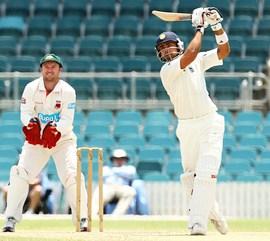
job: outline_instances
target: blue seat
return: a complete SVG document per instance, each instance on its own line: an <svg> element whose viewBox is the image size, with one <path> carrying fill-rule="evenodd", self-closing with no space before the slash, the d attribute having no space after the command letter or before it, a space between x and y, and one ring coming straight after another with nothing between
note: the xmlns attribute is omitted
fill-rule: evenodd
<svg viewBox="0 0 270 241"><path fill-rule="evenodd" d="M172 0L168 0L166 1L160 0L149 0L148 3L149 15L150 15L152 10L155 9L162 9L162 11L166 11L171 12L173 11L173 6L175 5L174 2L176 1Z"/></svg>
<svg viewBox="0 0 270 241"><path fill-rule="evenodd" d="M106 15L95 15L90 18L91 19L86 19L84 23L85 27L85 31L84 34L85 36L98 35L103 37L107 37L109 34L109 27L112 21L110 17Z"/></svg>
<svg viewBox="0 0 270 241"><path fill-rule="evenodd" d="M91 98L96 99L97 94L96 93L96 89L95 84L93 79L89 79L71 78L73 79L69 79L68 82L76 91L77 97L80 99L89 99ZM75 72L79 70L77 69L72 69L68 68L67 70L74 70ZM82 70L81 68L80 70ZM83 70L82 72L84 72Z"/></svg>
<svg viewBox="0 0 270 241"><path fill-rule="evenodd" d="M115 118L115 123L120 124L137 124L137 125L141 124L142 120L142 113L140 111L134 110L126 110L128 111L122 110L117 112Z"/></svg>
<svg viewBox="0 0 270 241"><path fill-rule="evenodd" d="M65 0L64 3L63 10L63 14L64 16L75 15L83 18L87 16L89 5L88 7L89 0L76 0L78 1L70 0Z"/></svg>
<svg viewBox="0 0 270 241"><path fill-rule="evenodd" d="M41 0L36 0L35 3L34 11L34 15L44 16L57 17L58 17L58 8L59 0L49 0L45 1Z"/></svg>
<svg viewBox="0 0 270 241"><path fill-rule="evenodd" d="M264 0L263 13L263 15L270 15L270 0Z"/></svg>
<svg viewBox="0 0 270 241"><path fill-rule="evenodd" d="M147 78L136 78L135 82L136 88L136 99L144 100L148 99L152 99L154 95L154 89L151 80ZM129 78L127 88L127 96L132 98L131 93L132 79L131 81ZM124 65L124 62L123 63Z"/></svg>
<svg viewBox="0 0 270 241"><path fill-rule="evenodd" d="M149 172L144 175L143 178L144 181L157 182L169 181L170 179L167 174L164 174L157 171L152 171L154 172Z"/></svg>
<svg viewBox="0 0 270 241"><path fill-rule="evenodd" d="M205 0L195 0L191 1L182 1L180 2L182 3L178 4L178 8L177 8L176 12L190 12L190 13L196 8L201 7L206 5ZM213 5L209 5L207 6L211 6Z"/></svg>
<svg viewBox="0 0 270 241"><path fill-rule="evenodd" d="M253 135L257 134L258 131L257 126L251 123L235 123L234 130L234 134L235 134L237 138L241 138L241 137L246 135L253 134Z"/></svg>
<svg viewBox="0 0 270 241"><path fill-rule="evenodd" d="M38 35L36 36L29 36L29 37L22 40L21 45L21 55L31 55L35 57L37 57L45 55L46 51L46 48L47 40L44 36Z"/></svg>
<svg viewBox="0 0 270 241"><path fill-rule="evenodd" d="M23 1L19 0L13 0L11 1L7 1L6 3L6 7L5 12L6 16L22 16L20 17L26 18L30 16L30 7L32 0L27 0Z"/></svg>
<svg viewBox="0 0 270 241"><path fill-rule="evenodd" d="M244 38L243 40L242 36L231 36L230 39L230 45L231 49L230 56L235 56L242 57L244 52Z"/></svg>
<svg viewBox="0 0 270 241"><path fill-rule="evenodd" d="M235 0L234 13L235 16L244 15L252 16L253 17L257 17L258 15L258 11L260 0L246 0L243 4L243 1L239 0Z"/></svg>
<svg viewBox="0 0 270 241"><path fill-rule="evenodd" d="M114 0L93 0L91 3L91 15L98 15L96 14L107 16L115 16L116 12L116 1Z"/></svg>
<svg viewBox="0 0 270 241"><path fill-rule="evenodd" d="M246 42L246 48L245 55L248 56L253 56L258 57L263 61L265 61L270 55L270 46L269 48L270 37L266 36L258 36L256 37L247 39Z"/></svg>
<svg viewBox="0 0 270 241"><path fill-rule="evenodd" d="M241 159L247 162L248 163L252 162L250 163L256 162L257 155L255 150L251 148L245 147L242 148L236 147L232 149L230 155L227 160L226 162L234 162L232 161L236 159L240 160Z"/></svg>
<svg viewBox="0 0 270 241"><path fill-rule="evenodd" d="M115 19L113 27L114 32L113 30L114 35L123 35L132 36L136 37L138 34L138 28L140 21L138 17L130 15L126 16L121 16Z"/></svg>
<svg viewBox="0 0 270 241"><path fill-rule="evenodd" d="M122 124L116 123L116 124L114 128L114 136L119 139L120 138L126 136L131 136L129 135L135 136L139 136L139 126L136 124Z"/></svg>
<svg viewBox="0 0 270 241"><path fill-rule="evenodd" d="M128 15L132 15L140 17L144 17L144 5L145 1L143 0L135 0L137 1L131 0L123 0L125 1L120 1L120 14L121 16Z"/></svg>
<svg viewBox="0 0 270 241"><path fill-rule="evenodd" d="M229 35L246 36L250 36L252 35L253 25L253 18L250 16L245 15L243 16L237 16L230 21L228 31Z"/></svg>
<svg viewBox="0 0 270 241"><path fill-rule="evenodd" d="M10 61L11 67L11 71L28 72L33 72L37 71L39 66L38 63L38 62L35 57L31 56L23 56L19 57L16 57L11 59Z"/></svg>
<svg viewBox="0 0 270 241"><path fill-rule="evenodd" d="M64 16L64 17L57 20L56 23L56 35L59 36L63 36L61 35L67 36L71 36L76 37L80 36L81 32L81 27L80 29L81 21L81 17L79 16Z"/></svg>
<svg viewBox="0 0 270 241"><path fill-rule="evenodd" d="M264 180L263 176L257 173L251 172L249 173L238 173L240 174L236 176L236 181L241 182L259 182L264 181Z"/></svg>
<svg viewBox="0 0 270 241"><path fill-rule="evenodd" d="M150 139L150 138L154 138L158 136L169 136L169 133L168 126L162 125L145 125L144 128L144 132L143 130L145 138Z"/></svg>
<svg viewBox="0 0 270 241"><path fill-rule="evenodd" d="M138 72L144 72L148 70L147 60L146 57L142 56L139 56L131 58L125 57L121 58L122 66L122 71L125 72L135 71Z"/></svg>
<svg viewBox="0 0 270 241"><path fill-rule="evenodd" d="M157 38L156 36L139 36L135 41L135 55L140 56L153 56L155 53L154 47L153 47Z"/></svg>
<svg viewBox="0 0 270 241"><path fill-rule="evenodd" d="M79 42L79 50L78 54L81 56L97 56L101 57L103 54L103 46L104 40L102 36L94 35L92 36L88 36L84 38L81 38Z"/></svg>
<svg viewBox="0 0 270 241"><path fill-rule="evenodd" d="M30 19L28 23L27 34L29 36L41 35L47 38L50 38L52 34L52 26L54 22L53 18L49 16L40 16L38 15Z"/></svg>
<svg viewBox="0 0 270 241"><path fill-rule="evenodd" d="M130 36L126 36L118 35L120 36L115 36L111 38L108 39L107 44L107 53L105 53L109 56L114 56L121 57L130 56L131 48L131 41L132 41Z"/></svg>
<svg viewBox="0 0 270 241"><path fill-rule="evenodd" d="M223 142L223 148L224 148L226 152L230 152L232 148L234 148L235 147L237 143L236 139L234 135L224 135Z"/></svg>
<svg viewBox="0 0 270 241"><path fill-rule="evenodd" d="M0 132L2 134L10 134L8 133L22 134L22 125L17 123L6 123L3 121L1 121Z"/></svg>
<svg viewBox="0 0 270 241"><path fill-rule="evenodd" d="M58 36L53 38L52 38L50 42L50 48L51 52L55 53L58 55L63 57L74 56L75 39L71 36Z"/></svg>
<svg viewBox="0 0 270 241"><path fill-rule="evenodd" d="M262 161L260 160L265 161L269 161L270 163L270 150L268 149L264 149L260 154L259 161Z"/></svg>
<svg viewBox="0 0 270 241"><path fill-rule="evenodd" d="M120 71L121 67L122 66L120 61L119 58L115 57L107 57L103 58L97 58L93 59L92 64L93 62L93 70L96 72L116 72Z"/></svg>
<svg viewBox="0 0 270 241"><path fill-rule="evenodd" d="M1 145L0 148L0 154L1 158L6 159L7 162L10 162L15 163L17 161L18 157L18 153L17 149L11 146Z"/></svg>
<svg viewBox="0 0 270 241"><path fill-rule="evenodd" d="M1 36L0 39L0 55L7 56L15 56L17 53L16 49L17 43L17 39L13 36Z"/></svg>
<svg viewBox="0 0 270 241"><path fill-rule="evenodd" d="M113 150L115 145L115 141L113 137L111 136L93 136L88 143L89 146L93 146L100 147L109 152Z"/></svg>
<svg viewBox="0 0 270 241"><path fill-rule="evenodd" d="M232 125L234 121L234 119L232 114L233 113L227 110L221 110L219 111L218 112L218 113L224 116L225 122L226 122Z"/></svg>
<svg viewBox="0 0 270 241"><path fill-rule="evenodd" d="M181 161L181 155L180 151L179 146L177 147L171 147L168 154L168 162L172 162L177 161L180 163Z"/></svg>
<svg viewBox="0 0 270 241"><path fill-rule="evenodd" d="M103 100L105 99L109 100L113 100L122 99L123 97L123 84L121 80L122 79L114 78L100 78L96 80L97 88L97 94L98 98Z"/></svg>
<svg viewBox="0 0 270 241"><path fill-rule="evenodd" d="M91 66L92 60L91 58L85 56L85 57L70 58L70 57L63 58L64 60L64 67L65 71L70 72L88 72L91 70ZM79 85L79 83L76 84Z"/></svg>
<svg viewBox="0 0 270 241"><path fill-rule="evenodd" d="M154 161L158 162L163 163L165 159L165 153L162 147L152 146L153 147L148 146L142 147L139 153L138 159L139 157L139 161L147 161L151 162Z"/></svg>
<svg viewBox="0 0 270 241"><path fill-rule="evenodd" d="M152 57L149 56L148 58L148 62L150 66L150 70L153 72L159 72L162 66L162 62L159 60L158 59L156 56ZM160 78L159 81L160 82L161 82Z"/></svg>
<svg viewBox="0 0 270 241"><path fill-rule="evenodd" d="M259 72L261 67L260 65L262 64L260 60L260 58L256 57L247 57L243 58L231 58L232 62L233 60L234 67L234 71L237 72L247 72L251 71L257 73L255 72Z"/></svg>
<svg viewBox="0 0 270 241"><path fill-rule="evenodd" d="M241 111L237 113L235 119L235 124L245 123L246 122L251 123L257 126L261 124L263 120L263 117L262 112L258 111Z"/></svg>
<svg viewBox="0 0 270 241"><path fill-rule="evenodd" d="M153 124L153 125L157 124L162 125L167 125L172 124L173 120L173 116L172 112L165 110L151 110L147 112L145 118L145 123L149 124Z"/></svg>
<svg viewBox="0 0 270 241"><path fill-rule="evenodd" d="M17 38L23 36L25 25L23 18L18 16L9 16L7 17L1 17L0 20L0 35L8 35L13 36Z"/></svg>
<svg viewBox="0 0 270 241"><path fill-rule="evenodd" d="M169 151L170 148L174 148L174 147L178 146L178 142L176 140L175 136L158 136L156 137L150 138L148 144L154 146L158 146L162 147L165 151Z"/></svg>
<svg viewBox="0 0 270 241"><path fill-rule="evenodd" d="M221 13L224 18L227 18L231 16L231 9L232 1L230 0L222 0L224 1L216 0L207 0L207 6L213 6L219 9Z"/></svg>
<svg viewBox="0 0 270 241"><path fill-rule="evenodd" d="M178 161L172 161L168 162L165 168L166 170L167 175L169 176L171 180L178 181L180 180L180 176L183 172L183 168L180 162Z"/></svg>
<svg viewBox="0 0 270 241"><path fill-rule="evenodd" d="M135 136L129 135L131 136L127 135L125 136L121 136L119 140L119 145L122 146L131 146L129 147L133 146L136 151L137 151L144 147L145 143L145 141L143 137L136 135Z"/></svg>
<svg viewBox="0 0 270 241"><path fill-rule="evenodd" d="M254 168L255 171L259 174L263 175L264 179L268 179L268 178L270 174L270 162L268 161L259 161L261 162L256 162Z"/></svg>
<svg viewBox="0 0 270 241"><path fill-rule="evenodd" d="M17 123L19 122L20 124L20 112L18 111L3 111L1 114L1 124L3 123L2 121L6 122Z"/></svg>
<svg viewBox="0 0 270 241"><path fill-rule="evenodd" d="M154 35L158 36L161 32L163 32L167 30L167 23L164 21L159 20L157 17L153 16L152 18L152 16L145 20L144 19L143 26L142 34L145 35Z"/></svg>
<svg viewBox="0 0 270 241"><path fill-rule="evenodd" d="M96 111L90 111L87 117L87 122L88 124L95 123L106 125L112 125L114 120L114 119L113 115L111 111L105 111L107 110L101 111L103 110L98 111L98 110Z"/></svg>
<svg viewBox="0 0 270 241"><path fill-rule="evenodd" d="M9 70L9 62L7 57L5 56L0 56L0 72L5 72ZM4 85L4 81L1 81L2 85ZM10 81L6 82L9 84L10 84ZM1 52L1 46L0 48L0 54ZM2 91L5 89L1 89Z"/></svg>

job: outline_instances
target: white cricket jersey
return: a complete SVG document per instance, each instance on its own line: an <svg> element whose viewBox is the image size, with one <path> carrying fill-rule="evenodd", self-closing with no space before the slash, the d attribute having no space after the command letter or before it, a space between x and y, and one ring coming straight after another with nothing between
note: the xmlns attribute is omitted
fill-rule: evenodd
<svg viewBox="0 0 270 241"><path fill-rule="evenodd" d="M160 73L162 83L166 91L169 96L174 108L175 113L178 119L188 119L201 117L217 110L216 106L210 98L207 90L206 85L204 74L205 71L213 66L222 65L223 61L218 59L217 53L217 49L215 49L205 52L200 52L197 56L193 62L184 69L180 69L180 62L181 56L180 56L172 61L167 63L162 66Z"/></svg>
<svg viewBox="0 0 270 241"><path fill-rule="evenodd" d="M76 96L74 88L70 86L66 81L60 80L52 91L46 97L46 91L42 77L34 80L27 84L24 90L21 101L21 120L24 126L28 125L30 119L37 116L41 124L42 130L49 121L53 121L57 126L57 130L61 133L61 137L60 141L73 138L76 138L73 132L73 123L75 108Z"/></svg>

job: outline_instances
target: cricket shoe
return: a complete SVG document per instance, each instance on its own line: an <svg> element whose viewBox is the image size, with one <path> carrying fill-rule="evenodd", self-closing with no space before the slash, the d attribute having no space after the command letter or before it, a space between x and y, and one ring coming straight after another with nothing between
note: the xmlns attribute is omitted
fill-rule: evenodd
<svg viewBox="0 0 270 241"><path fill-rule="evenodd" d="M190 233L190 235L206 235L207 230L200 224L199 223L195 223L192 227Z"/></svg>
<svg viewBox="0 0 270 241"><path fill-rule="evenodd" d="M88 219L84 218L82 218L80 222L80 232L88 232L89 231L88 228Z"/></svg>
<svg viewBox="0 0 270 241"><path fill-rule="evenodd" d="M6 221L5 226L4 226L2 231L5 232L15 232L15 229L16 221L14 217L8 217Z"/></svg>
<svg viewBox="0 0 270 241"><path fill-rule="evenodd" d="M224 219L226 218L222 218L218 220L212 219L210 220L213 224L217 230L219 232L224 235L228 233L228 225L226 220Z"/></svg>

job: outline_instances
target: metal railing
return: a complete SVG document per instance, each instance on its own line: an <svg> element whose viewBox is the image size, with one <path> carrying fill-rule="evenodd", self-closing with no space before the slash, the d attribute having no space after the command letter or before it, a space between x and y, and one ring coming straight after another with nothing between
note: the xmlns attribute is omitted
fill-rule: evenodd
<svg viewBox="0 0 270 241"><path fill-rule="evenodd" d="M109 109L113 110L126 109L139 109L143 110L154 109L173 109L169 99L161 100L155 97L145 100L136 99L136 78L145 79L159 78L159 72L145 72L80 72L63 72L61 78L66 79L76 78L83 79L95 79L98 83L98 79L103 78L125 78L130 79L131 83L130 88L130 97L114 100L107 100L95 98L83 99L77 98L77 104L78 108L83 110L96 109ZM241 82L239 89L238 97L234 99L218 99L217 88L212 88L208 89L211 97L220 109L240 110L257 109L266 109L270 101L269 90L269 77L262 73L255 73L251 72L245 73L221 72L206 72L206 81L210 80L211 78L220 79L220 81L232 81L232 78L240 78ZM29 78L30 81L40 76L40 73L36 72L0 72L0 81L4 82L3 87L5 89L0 91L4 94L0 98L0 109L18 109L20 97L19 84L20 79L25 79Z"/></svg>

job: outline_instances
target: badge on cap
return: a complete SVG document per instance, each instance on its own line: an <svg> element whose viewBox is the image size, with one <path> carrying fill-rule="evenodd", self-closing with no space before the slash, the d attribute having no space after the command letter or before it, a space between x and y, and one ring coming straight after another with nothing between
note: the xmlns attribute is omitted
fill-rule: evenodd
<svg viewBox="0 0 270 241"><path fill-rule="evenodd" d="M163 32L161 35L160 33L159 39L162 40L166 38L166 36Z"/></svg>

